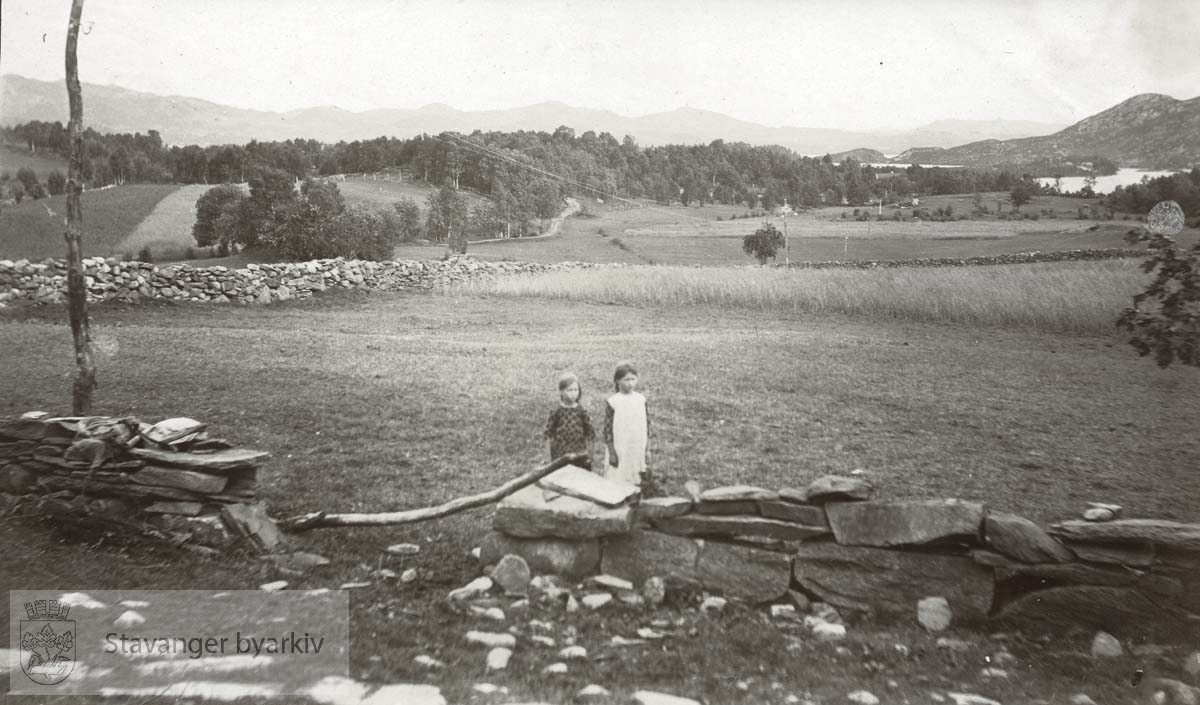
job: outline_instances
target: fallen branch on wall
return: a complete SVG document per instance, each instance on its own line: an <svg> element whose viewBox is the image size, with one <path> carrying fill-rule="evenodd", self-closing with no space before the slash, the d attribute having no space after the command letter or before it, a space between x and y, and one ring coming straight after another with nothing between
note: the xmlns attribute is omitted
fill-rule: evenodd
<svg viewBox="0 0 1200 705"><path fill-rule="evenodd" d="M456 499L438 506L394 512L373 513L329 514L325 512L316 512L292 517L278 522L279 528L289 532L300 532L318 528L354 526L382 526L415 523L440 518L463 511L494 503L515 492L534 483L562 467L584 461L586 456L579 454L561 456L548 464L537 468L490 491Z"/></svg>

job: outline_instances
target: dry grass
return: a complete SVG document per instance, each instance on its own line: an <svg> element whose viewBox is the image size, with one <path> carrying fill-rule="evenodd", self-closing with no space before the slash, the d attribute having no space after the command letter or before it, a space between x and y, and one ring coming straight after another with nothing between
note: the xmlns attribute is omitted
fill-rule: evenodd
<svg viewBox="0 0 1200 705"><path fill-rule="evenodd" d="M201 184L194 184L180 187L158 203L155 207L122 242L115 246L116 251L131 254L136 258L144 248L148 248L156 260L183 257L189 249L198 249L191 232L196 219L196 201L212 186Z"/></svg>
<svg viewBox="0 0 1200 705"><path fill-rule="evenodd" d="M1144 284L1145 276L1137 267L1139 260L1100 261L948 268L907 268L864 270L806 270L749 267L728 268L635 267L549 273L462 284L456 291L519 298L544 298L655 306L716 306L733 309L860 316L1096 334L1111 333L1116 316Z"/></svg>

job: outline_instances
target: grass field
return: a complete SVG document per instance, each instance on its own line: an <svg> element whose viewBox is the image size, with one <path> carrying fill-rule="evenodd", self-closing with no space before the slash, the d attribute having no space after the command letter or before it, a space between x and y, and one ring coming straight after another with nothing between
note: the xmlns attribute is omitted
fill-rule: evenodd
<svg viewBox="0 0 1200 705"><path fill-rule="evenodd" d="M276 517L314 510L379 511L425 506L495 486L538 463L544 454L540 434L559 370L574 369L582 378L586 407L596 419L616 361L637 361L654 416L651 465L669 491L679 492L684 482L801 485L818 474L862 469L886 498L958 496L1045 522L1076 516L1088 500L1120 503L1129 515L1199 521L1200 377L1195 369L1159 369L1112 336L1047 334L1020 329L699 305L609 304L469 295L333 295L258 307L188 306L93 307L94 332L102 340L96 412L155 420L182 414L208 421L214 433L275 454L262 476L262 493ZM299 538L297 547L330 556L332 565L291 581L291 588L336 587L377 567L417 568L421 579L407 586L380 580L352 596L353 676L377 682L430 682L441 686L450 702L568 701L583 684L601 683L622 703L635 688L652 688L718 703L780 703L789 693L831 704L862 687L890 702L926 702L929 690L976 692L1006 703L1055 702L1082 691L1100 702L1125 702L1134 668L1176 670L1188 644L1169 648L1160 658L1129 656L1101 663L1086 656L1091 633L988 637L955 626L950 633L973 643L964 655L933 647L934 637L909 624L850 621L849 656L766 623L762 613L738 609L709 620L687 610L665 644L631 649L607 644L613 633L628 637L654 615L636 612L533 613L551 622L557 639L573 631L593 656L556 682L540 674L555 652L519 647L506 673L485 674L482 653L462 646L463 632L489 626L441 607L445 593L477 574L466 553L490 527L486 509L409 527L318 531ZM0 588L251 588L281 576L265 562L205 560L174 549L61 543L35 523L0 519ZM12 305L0 312L0 416L37 408L59 413L69 408L71 343L61 310ZM1010 679L982 679L979 670L1002 642L1020 659ZM469 686L484 679L510 688L504 701L477 697ZM386 557L382 548L405 540L423 546L418 557ZM444 671L424 671L411 660L426 653L448 663ZM899 656L893 643L907 644L912 656Z"/></svg>
<svg viewBox="0 0 1200 705"><path fill-rule="evenodd" d="M423 214L426 210L426 203L429 196L437 189L427 184L411 182L395 182L358 179L353 178L336 184L347 203L358 203L380 208L391 208L396 201L403 197L411 198L420 206ZM482 197L466 191L460 191L463 196L471 206L483 201Z"/></svg>
<svg viewBox="0 0 1200 705"><path fill-rule="evenodd" d="M80 196L83 215L83 251L85 256L137 254L123 249L125 240L162 200L181 187L168 184L134 184L104 190L86 191ZM64 239L66 210L65 197L61 195L37 200L25 199L19 205L3 207L0 211L0 258L38 260L53 257L65 257L66 247Z"/></svg>
<svg viewBox="0 0 1200 705"><path fill-rule="evenodd" d="M25 149L11 145L0 144L0 173L8 173L11 178L15 178L18 170L24 168L29 168L33 169L40 182L45 184L47 176L53 171L59 171L66 175L68 168L67 162L58 156L48 152L40 153L31 153Z"/></svg>
<svg viewBox="0 0 1200 705"><path fill-rule="evenodd" d="M160 201L156 206L134 229L127 237L115 246L115 250L136 256L147 247L156 261L175 259L183 259L188 250L197 249L191 230L196 220L195 203L211 186L202 184L181 186Z"/></svg>
<svg viewBox="0 0 1200 705"><path fill-rule="evenodd" d="M668 307L695 304L733 309L806 314L834 314L1104 335L1112 332L1116 312L1129 305L1133 295L1145 288L1146 276L1139 268L1139 260L1116 260L950 268L908 268L865 270L826 269L637 267L548 273L461 284L456 290L475 294L519 298L547 298L598 303Z"/></svg>

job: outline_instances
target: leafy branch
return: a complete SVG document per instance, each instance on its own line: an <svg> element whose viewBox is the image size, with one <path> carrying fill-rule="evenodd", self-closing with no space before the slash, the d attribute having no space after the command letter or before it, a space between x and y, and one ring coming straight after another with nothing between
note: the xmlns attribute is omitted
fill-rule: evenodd
<svg viewBox="0 0 1200 705"><path fill-rule="evenodd" d="M1133 305L1123 311L1116 324L1133 334L1128 343L1142 356L1153 354L1158 365L1164 368L1176 361L1188 366L1200 366L1200 243L1181 251L1172 238L1164 234L1141 231L1128 234L1126 239L1132 243L1146 242L1150 255L1141 266L1146 273L1154 274L1154 278L1146 289L1133 297Z"/></svg>

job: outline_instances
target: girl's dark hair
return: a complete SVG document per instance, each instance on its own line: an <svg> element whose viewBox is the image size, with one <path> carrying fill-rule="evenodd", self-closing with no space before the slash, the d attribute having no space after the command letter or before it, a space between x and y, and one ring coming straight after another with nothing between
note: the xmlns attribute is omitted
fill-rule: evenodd
<svg viewBox="0 0 1200 705"><path fill-rule="evenodd" d="M635 367L630 362L621 362L617 367L613 378L615 391L620 391L619 381L627 375L630 374L637 375L638 373Z"/></svg>

